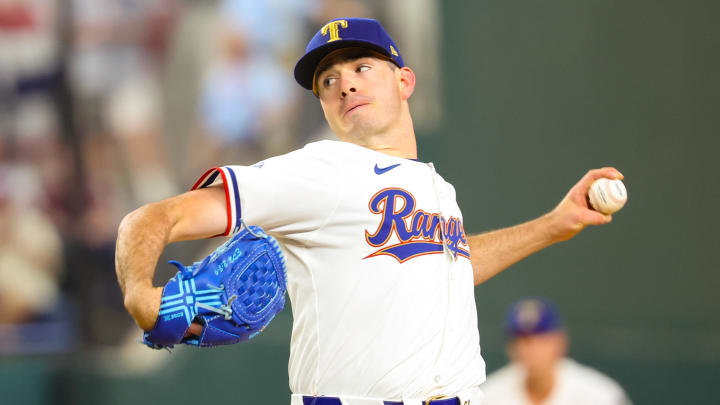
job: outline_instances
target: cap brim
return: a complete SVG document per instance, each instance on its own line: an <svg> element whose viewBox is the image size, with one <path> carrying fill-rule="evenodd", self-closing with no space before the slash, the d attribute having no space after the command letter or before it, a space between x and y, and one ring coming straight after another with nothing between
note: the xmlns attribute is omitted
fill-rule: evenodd
<svg viewBox="0 0 720 405"><path fill-rule="evenodd" d="M303 56L296 65L294 71L294 76L297 82L304 88L312 91L313 87L314 74L318 65L327 55L336 50L344 48L357 47L370 49L388 57L392 61L396 63L392 58L388 51L381 47L375 44L363 41L355 40L340 40L327 43L317 48Z"/></svg>

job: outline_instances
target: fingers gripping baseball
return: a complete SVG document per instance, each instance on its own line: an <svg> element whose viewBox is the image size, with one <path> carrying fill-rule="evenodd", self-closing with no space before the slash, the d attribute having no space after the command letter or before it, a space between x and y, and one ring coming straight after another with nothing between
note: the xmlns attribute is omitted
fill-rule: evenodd
<svg viewBox="0 0 720 405"><path fill-rule="evenodd" d="M566 240L571 238L579 232L589 225L601 225L609 223L612 219L612 216L593 210L588 201L588 192L593 182L601 178L618 179L623 179L624 177L618 170L612 167L606 167L599 169L594 169L589 171L570 189L568 193L550 214L553 220L555 237L559 240Z"/></svg>

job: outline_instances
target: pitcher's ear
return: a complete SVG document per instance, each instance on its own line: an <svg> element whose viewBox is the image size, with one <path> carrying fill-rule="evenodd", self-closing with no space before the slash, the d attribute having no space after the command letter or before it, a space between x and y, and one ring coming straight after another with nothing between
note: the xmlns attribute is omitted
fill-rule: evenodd
<svg viewBox="0 0 720 405"><path fill-rule="evenodd" d="M400 89L404 101L410 98L414 91L416 80L414 72L408 67L403 67L398 69L399 71Z"/></svg>

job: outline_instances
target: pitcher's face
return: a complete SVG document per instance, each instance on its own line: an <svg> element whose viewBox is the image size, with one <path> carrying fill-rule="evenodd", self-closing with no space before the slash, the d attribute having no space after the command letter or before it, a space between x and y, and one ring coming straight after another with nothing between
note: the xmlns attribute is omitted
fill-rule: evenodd
<svg viewBox="0 0 720 405"><path fill-rule="evenodd" d="M331 128L339 138L358 138L383 132L397 122L400 118L403 95L401 91L401 69L386 60L371 56L362 56L354 58L353 52L357 52L357 48L348 48L329 55L321 64L315 77L318 94L325 116Z"/></svg>

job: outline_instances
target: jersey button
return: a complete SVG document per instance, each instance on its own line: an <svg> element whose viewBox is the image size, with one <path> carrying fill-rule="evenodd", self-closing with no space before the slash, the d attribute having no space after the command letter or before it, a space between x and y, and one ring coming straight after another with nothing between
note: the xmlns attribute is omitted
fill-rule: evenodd
<svg viewBox="0 0 720 405"><path fill-rule="evenodd" d="M440 375L436 375L434 378L435 383L439 383L441 381L441 377Z"/></svg>

